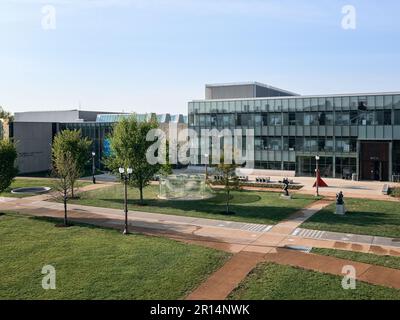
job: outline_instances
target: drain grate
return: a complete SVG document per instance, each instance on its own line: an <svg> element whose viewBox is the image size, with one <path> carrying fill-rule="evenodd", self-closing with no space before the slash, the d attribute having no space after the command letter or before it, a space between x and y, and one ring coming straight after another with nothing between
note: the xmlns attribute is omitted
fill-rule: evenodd
<svg viewBox="0 0 400 320"><path fill-rule="evenodd" d="M310 253L312 249L312 247L298 246L292 245L294 246L290 245L287 245L283 247L286 249L292 250L297 251L298 251L306 253Z"/></svg>

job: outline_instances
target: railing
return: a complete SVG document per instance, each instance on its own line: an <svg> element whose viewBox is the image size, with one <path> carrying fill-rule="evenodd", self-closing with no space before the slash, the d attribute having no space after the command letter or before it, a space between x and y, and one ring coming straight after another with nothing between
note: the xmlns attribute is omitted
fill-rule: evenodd
<svg viewBox="0 0 400 320"><path fill-rule="evenodd" d="M392 181L395 182L400 182L400 175L392 175Z"/></svg>

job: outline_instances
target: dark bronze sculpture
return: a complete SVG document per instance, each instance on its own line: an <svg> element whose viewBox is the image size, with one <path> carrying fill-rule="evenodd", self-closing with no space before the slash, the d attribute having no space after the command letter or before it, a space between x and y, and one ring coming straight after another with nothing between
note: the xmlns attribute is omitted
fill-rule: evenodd
<svg viewBox="0 0 400 320"><path fill-rule="evenodd" d="M283 181L284 186L283 190L285 191L285 196L288 197L289 197L289 190L288 192L290 182L289 182L288 178L284 178Z"/></svg>
<svg viewBox="0 0 400 320"><path fill-rule="evenodd" d="M340 191L336 196L337 201L336 204L339 205L344 205L344 196L342 191Z"/></svg>

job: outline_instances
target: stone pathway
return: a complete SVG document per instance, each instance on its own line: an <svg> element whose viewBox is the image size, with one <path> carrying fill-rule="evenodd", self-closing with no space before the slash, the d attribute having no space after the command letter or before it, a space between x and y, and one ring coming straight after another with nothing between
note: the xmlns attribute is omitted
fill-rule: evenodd
<svg viewBox="0 0 400 320"><path fill-rule="evenodd" d="M311 239L326 240L341 241L346 243L365 244L379 246L383 245L384 246L400 247L400 239L393 238L372 236L364 235L359 235L342 233L325 231L312 230L308 229L297 228L291 235L302 238Z"/></svg>
<svg viewBox="0 0 400 320"><path fill-rule="evenodd" d="M221 300L227 297L238 285L258 263L262 262L264 259L262 254L246 252L240 252L236 254L218 270L214 273L185 299L190 300Z"/></svg>
<svg viewBox="0 0 400 320"><path fill-rule="evenodd" d="M264 257L265 261L272 262L279 264L292 266L314 271L335 275L344 276L342 272L344 266L353 266L356 270L356 277L357 281L361 281L376 285L384 286L393 288L400 289L400 270L358 262L336 258L334 257L310 254L283 249L277 249L275 252L266 254Z"/></svg>

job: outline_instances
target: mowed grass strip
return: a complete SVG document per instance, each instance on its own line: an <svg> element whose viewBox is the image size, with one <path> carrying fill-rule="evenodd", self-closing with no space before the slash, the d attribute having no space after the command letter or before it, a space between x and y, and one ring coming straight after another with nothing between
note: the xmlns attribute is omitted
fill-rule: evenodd
<svg viewBox="0 0 400 320"><path fill-rule="evenodd" d="M293 195L293 199L289 201L281 199L280 194L271 192L237 191L232 193L230 211L235 212L235 215L224 215L226 209L225 194L219 190L214 198L194 201L184 201L162 200L157 198L160 187L153 185L145 188L144 194L146 205L141 207L138 201L139 197L139 193L137 189L128 189L129 209L131 210L169 214L204 218L268 224L275 224L285 219L289 216L315 201L312 196L302 195ZM71 201L71 203L92 206L119 209L123 208L123 187L120 185L113 185L113 186L94 191L84 192L80 194L80 199Z"/></svg>
<svg viewBox="0 0 400 320"><path fill-rule="evenodd" d="M313 248L311 252L320 255L336 257L342 259L365 263L380 266L396 269L400 269L400 256L383 256L369 253L365 253L348 251L332 249L317 248Z"/></svg>
<svg viewBox="0 0 400 320"><path fill-rule="evenodd" d="M0 193L0 196L4 197L8 197L21 198L32 196L34 194L24 194L26 195L19 194L15 194L11 193L12 190L17 188L30 187L49 187L53 189L56 185L56 183L55 179L49 178L16 178L13 182L10 187L6 189L3 193ZM76 185L77 188L79 188L87 185L91 183L87 182L78 181Z"/></svg>
<svg viewBox="0 0 400 320"><path fill-rule="evenodd" d="M400 238L400 203L391 201L379 201L364 199L345 199L347 214L343 216L335 215L335 203L323 209L300 226L303 228L355 234Z"/></svg>
<svg viewBox="0 0 400 320"><path fill-rule="evenodd" d="M237 289L232 292L229 298L233 300L368 300L372 299L381 300L400 300L400 290L373 285L358 281L355 290L346 290L342 288L342 277L302 269L289 266L280 265L272 263L262 263L257 266L239 286Z"/></svg>
<svg viewBox="0 0 400 320"><path fill-rule="evenodd" d="M117 231L92 227L78 226L67 228L56 228L54 222L19 215L15 213L0 215L0 236L1 240L0 257L1 280L0 285L0 299L181 299L193 290L213 272L224 264L229 254L215 250L181 243L166 239L139 235L124 236ZM43 276L40 270L47 265L53 265L56 270L56 290L44 290L41 285Z"/></svg>

